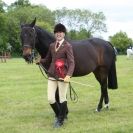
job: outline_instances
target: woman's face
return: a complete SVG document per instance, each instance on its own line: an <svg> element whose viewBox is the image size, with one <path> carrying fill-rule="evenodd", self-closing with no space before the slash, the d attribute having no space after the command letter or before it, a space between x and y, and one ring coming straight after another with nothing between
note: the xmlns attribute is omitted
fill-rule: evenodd
<svg viewBox="0 0 133 133"><path fill-rule="evenodd" d="M65 33L63 32L57 32L54 34L57 41L61 41L65 36Z"/></svg>

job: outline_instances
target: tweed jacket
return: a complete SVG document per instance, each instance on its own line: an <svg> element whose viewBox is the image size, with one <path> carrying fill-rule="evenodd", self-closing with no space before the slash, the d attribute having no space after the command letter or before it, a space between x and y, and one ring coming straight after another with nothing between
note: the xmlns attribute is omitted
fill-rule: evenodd
<svg viewBox="0 0 133 133"><path fill-rule="evenodd" d="M45 64L43 65L48 64L49 64L48 73L49 71L48 76L53 77L59 78L60 77L56 74L55 67L55 63L57 59L61 59L65 62L64 67L65 71L64 69L65 76L67 75L72 76L74 70L75 64L73 53L73 50L71 44L69 44L65 39L64 41L58 49L57 51L56 48L56 42L50 44L50 46L47 54L46 57L43 62Z"/></svg>

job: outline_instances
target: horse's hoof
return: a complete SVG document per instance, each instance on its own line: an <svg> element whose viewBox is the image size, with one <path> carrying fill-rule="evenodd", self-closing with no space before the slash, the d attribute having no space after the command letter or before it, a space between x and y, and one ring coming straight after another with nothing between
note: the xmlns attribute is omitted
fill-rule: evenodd
<svg viewBox="0 0 133 133"><path fill-rule="evenodd" d="M105 104L104 108L109 109L109 104Z"/></svg>
<svg viewBox="0 0 133 133"><path fill-rule="evenodd" d="M102 110L97 108L97 109L94 111L99 112Z"/></svg>

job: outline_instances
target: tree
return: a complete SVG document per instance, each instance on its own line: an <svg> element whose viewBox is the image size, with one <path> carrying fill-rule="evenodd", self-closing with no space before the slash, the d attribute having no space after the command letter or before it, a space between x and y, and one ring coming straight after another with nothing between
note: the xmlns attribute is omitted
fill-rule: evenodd
<svg viewBox="0 0 133 133"><path fill-rule="evenodd" d="M4 7L6 7L5 1L4 3L2 0L0 0L0 13L4 13L5 12Z"/></svg>
<svg viewBox="0 0 133 133"><path fill-rule="evenodd" d="M5 9L3 9L7 6L6 5L2 0L0 0L0 52L7 50L6 49L6 43L8 42L7 31L7 19L5 15Z"/></svg>
<svg viewBox="0 0 133 133"><path fill-rule="evenodd" d="M117 33L112 36L109 37L110 42L120 51L118 52L122 54L126 53L126 50L130 43L131 45L133 42L133 40L127 36L126 32L123 32L121 31Z"/></svg>
<svg viewBox="0 0 133 133"><path fill-rule="evenodd" d="M17 0L13 3L12 3L10 7L14 8L19 7L26 6L30 6L31 5L29 1L30 0Z"/></svg>
<svg viewBox="0 0 133 133"><path fill-rule="evenodd" d="M73 40L80 40L85 39L91 37L91 33L90 33L85 29L80 29L80 31L72 30L71 29L68 33L68 37L72 39Z"/></svg>
<svg viewBox="0 0 133 133"><path fill-rule="evenodd" d="M90 34L92 34L98 32L106 32L106 25L104 24L105 18L104 14L102 12L96 13L94 13L88 10L82 10L78 9L72 10L73 9L69 10L67 8L63 8L59 10L55 10L54 12L56 21L56 23L60 23L59 22L63 23L67 26L69 30L75 31L79 31L82 29L88 30L86 31Z"/></svg>

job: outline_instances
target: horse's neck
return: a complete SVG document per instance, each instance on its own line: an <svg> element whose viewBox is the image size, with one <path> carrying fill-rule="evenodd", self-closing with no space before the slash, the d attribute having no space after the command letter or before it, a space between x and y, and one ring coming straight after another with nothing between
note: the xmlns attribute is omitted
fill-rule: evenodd
<svg viewBox="0 0 133 133"><path fill-rule="evenodd" d="M48 33L48 32L43 30L39 28L36 29L37 33L37 39L36 48L39 53L42 57L45 57L47 54L50 44L55 41L54 35L53 37L52 34Z"/></svg>

